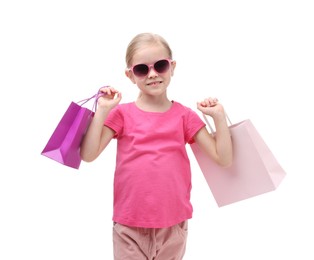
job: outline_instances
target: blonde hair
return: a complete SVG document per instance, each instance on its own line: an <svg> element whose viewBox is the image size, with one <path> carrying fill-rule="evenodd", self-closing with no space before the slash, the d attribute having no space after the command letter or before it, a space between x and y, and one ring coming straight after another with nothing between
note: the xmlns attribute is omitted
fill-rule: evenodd
<svg viewBox="0 0 314 260"><path fill-rule="evenodd" d="M129 44L127 48L126 55L126 64L129 68L132 64L132 60L135 53L141 48L143 44L161 44L167 51L170 59L172 59L172 51L169 45L165 39L159 35L158 34L148 33L140 33L133 38Z"/></svg>

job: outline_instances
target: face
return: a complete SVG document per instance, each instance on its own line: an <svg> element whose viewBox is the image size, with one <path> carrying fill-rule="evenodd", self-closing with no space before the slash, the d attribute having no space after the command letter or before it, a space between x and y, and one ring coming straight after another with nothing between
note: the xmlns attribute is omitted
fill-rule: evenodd
<svg viewBox="0 0 314 260"><path fill-rule="evenodd" d="M142 93L142 94L153 95L155 96L165 94L168 86L173 75L176 63L173 61L169 60L169 69L164 72L158 72L159 68L165 65L165 62L161 62L156 64L156 70L153 65L158 61L168 59L168 54L166 49L162 45L158 44L152 45L147 45L137 51L133 57L133 62L131 66L141 64L145 64L149 66L149 70L147 75L135 75L133 70L127 69L126 74L135 85L136 83Z"/></svg>

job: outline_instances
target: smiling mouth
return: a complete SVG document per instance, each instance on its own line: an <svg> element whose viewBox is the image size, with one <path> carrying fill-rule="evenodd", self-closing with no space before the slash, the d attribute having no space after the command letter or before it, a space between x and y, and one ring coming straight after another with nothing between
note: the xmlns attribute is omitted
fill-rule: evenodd
<svg viewBox="0 0 314 260"><path fill-rule="evenodd" d="M153 81L155 82L151 82L146 85L152 86L155 86L160 84L163 82L161 81Z"/></svg>

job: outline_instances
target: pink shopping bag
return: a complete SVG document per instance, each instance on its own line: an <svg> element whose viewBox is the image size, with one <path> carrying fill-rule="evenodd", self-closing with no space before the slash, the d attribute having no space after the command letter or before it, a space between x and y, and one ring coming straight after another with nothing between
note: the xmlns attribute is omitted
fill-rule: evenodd
<svg viewBox="0 0 314 260"><path fill-rule="evenodd" d="M271 151L250 120L246 120L229 126L233 145L233 151L234 157L232 167L224 168L218 165L204 154L202 152L196 143L190 145L202 172L219 207L243 200L268 192L275 190L284 178L286 173L276 159ZM205 116L204 117L213 134L213 130Z"/></svg>
<svg viewBox="0 0 314 260"><path fill-rule="evenodd" d="M98 93L90 98L77 102L71 102L68 108L61 119L58 124L41 154L62 164L76 169L79 169L81 161L80 152L80 147L81 141L88 127L92 117L95 111L91 111L97 108L96 107L97 98ZM85 103L95 98L93 109L91 110L83 106Z"/></svg>

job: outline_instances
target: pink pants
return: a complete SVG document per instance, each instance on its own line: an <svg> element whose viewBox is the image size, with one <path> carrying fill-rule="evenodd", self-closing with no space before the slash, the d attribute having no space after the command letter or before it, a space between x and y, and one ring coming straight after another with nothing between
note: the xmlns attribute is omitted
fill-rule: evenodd
<svg viewBox="0 0 314 260"><path fill-rule="evenodd" d="M188 222L185 221L177 225L167 228L142 228L126 226L116 223L113 228L113 235L114 257L115 260L182 260L185 252L187 236L187 230Z"/></svg>

